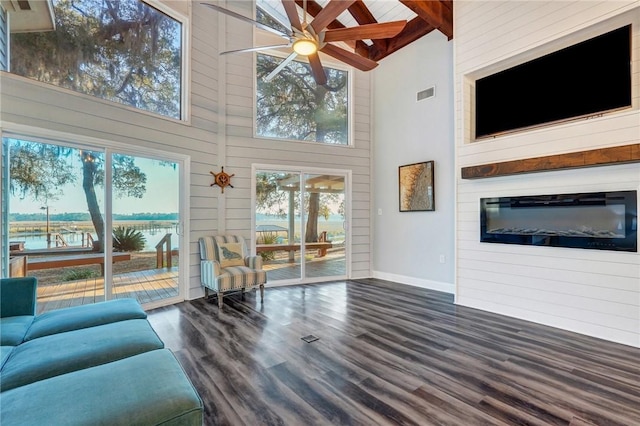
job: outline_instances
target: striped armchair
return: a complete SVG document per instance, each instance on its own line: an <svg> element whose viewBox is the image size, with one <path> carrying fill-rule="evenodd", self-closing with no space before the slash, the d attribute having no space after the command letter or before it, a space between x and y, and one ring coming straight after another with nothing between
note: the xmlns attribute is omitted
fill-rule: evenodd
<svg viewBox="0 0 640 426"><path fill-rule="evenodd" d="M223 293L235 290L241 290L243 295L246 289L259 286L261 301L264 295L264 285L267 279L266 272L262 268L262 258L258 256L248 256L245 241L242 236L228 235L224 236L211 236L199 238L201 265L201 282L205 290L205 297L209 297L209 290L216 292L218 299L218 304L221 309L223 305Z"/></svg>

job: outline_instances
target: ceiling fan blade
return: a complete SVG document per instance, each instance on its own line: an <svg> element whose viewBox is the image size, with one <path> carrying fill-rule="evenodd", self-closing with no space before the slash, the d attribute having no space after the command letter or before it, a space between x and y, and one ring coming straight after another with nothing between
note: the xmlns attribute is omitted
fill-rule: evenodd
<svg viewBox="0 0 640 426"><path fill-rule="evenodd" d="M406 25L407 21L392 21L394 22L366 24L354 27L335 29L329 29L325 30L324 42L329 42L348 41L346 40L382 39L394 37L403 30Z"/></svg>
<svg viewBox="0 0 640 426"><path fill-rule="evenodd" d="M343 12L351 6L357 0L331 0L315 17L311 23L311 26L317 34L333 21Z"/></svg>
<svg viewBox="0 0 640 426"><path fill-rule="evenodd" d="M327 83L326 75L318 54L314 53L315 54L308 55L308 58L311 68L314 79L317 85L321 86Z"/></svg>
<svg viewBox="0 0 640 426"><path fill-rule="evenodd" d="M289 44L283 44L279 45L275 45L261 46L249 48L234 50L221 52L220 55L221 55L250 52L280 48L288 47L291 45Z"/></svg>
<svg viewBox="0 0 640 426"><path fill-rule="evenodd" d="M298 13L296 5L295 0L281 0L288 18L292 27L302 31L302 27Z"/></svg>
<svg viewBox="0 0 640 426"><path fill-rule="evenodd" d="M297 56L297 52L292 52L289 56L282 61L274 70L265 77L264 76L264 81L269 82Z"/></svg>
<svg viewBox="0 0 640 426"><path fill-rule="evenodd" d="M201 3L201 4L209 7L219 12L223 13L227 15L251 24L259 28L277 35L284 38L288 39L293 35L290 33L288 34L275 29L271 27L244 16L232 11L218 6L213 4L207 3Z"/></svg>
<svg viewBox="0 0 640 426"><path fill-rule="evenodd" d="M358 69L364 71L369 71L378 66L378 63L369 59L359 55L330 44L326 44L320 51Z"/></svg>

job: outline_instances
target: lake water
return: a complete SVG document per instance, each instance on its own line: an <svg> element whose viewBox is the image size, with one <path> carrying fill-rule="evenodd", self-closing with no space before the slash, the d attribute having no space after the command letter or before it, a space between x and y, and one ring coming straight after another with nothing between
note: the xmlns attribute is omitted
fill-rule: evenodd
<svg viewBox="0 0 640 426"><path fill-rule="evenodd" d="M172 248L177 248L179 243L179 237L174 227L172 227L157 229L140 231L146 239L145 247L143 251L155 251L155 246L167 233L171 233L171 244ZM40 235L10 235L10 241L24 241L24 246L25 250L40 249L47 249L47 239L45 234ZM63 237L70 247L82 247L82 235L73 233L64 233ZM52 239L52 249L55 245ZM92 234L94 238L96 234Z"/></svg>

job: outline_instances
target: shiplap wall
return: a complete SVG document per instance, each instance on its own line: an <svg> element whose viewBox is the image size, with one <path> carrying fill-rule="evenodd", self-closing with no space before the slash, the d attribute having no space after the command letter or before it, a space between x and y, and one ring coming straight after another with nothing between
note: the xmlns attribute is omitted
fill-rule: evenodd
<svg viewBox="0 0 640 426"><path fill-rule="evenodd" d="M339 147L315 144L258 139L253 137L253 104L254 70L252 54L219 57L217 53L231 46L250 47L254 41L252 27L217 13L197 2L178 2L174 5L191 16L190 61L190 123L166 119L112 103L8 74L0 72L0 123L6 130L18 125L84 136L190 156L190 182L189 289L187 298L201 297L199 252L197 241L200 236L228 232L238 233L247 238L251 238L251 163L291 165L351 170L353 174L352 247L351 272L354 277L370 277L370 131L369 127L370 105L370 83L368 74L354 71L354 147ZM209 187L213 179L209 171L219 172L222 165L228 173L235 173L232 182L235 188L228 188L223 195L218 187ZM227 7L247 16L252 16L252 1L227 2Z"/></svg>
<svg viewBox="0 0 640 426"><path fill-rule="evenodd" d="M216 81L217 57L217 34L212 28L211 20L201 13L194 13L191 28L191 119L190 123L167 119L116 104L5 73L0 73L0 122L5 130L18 126L27 126L42 130L48 130L151 149L190 156L190 206L189 271L189 290L186 297L196 297L201 293L199 277L200 272L197 240L199 236L214 233L217 227L217 200L209 186L211 179L209 172L213 164L217 164L216 145L217 85Z"/></svg>
<svg viewBox="0 0 640 426"><path fill-rule="evenodd" d="M226 144L222 149L225 153L224 166L226 171L236 173L232 181L235 188L225 191L226 217L226 230L241 233L250 238L251 218L253 211L251 207L251 165L258 164L338 169L352 171L352 214L351 218L352 246L351 277L366 277L370 276L370 105L370 74L357 71L349 72L353 82L352 100L353 110L352 120L354 144L350 147L266 139L254 137L254 56L249 54L224 55L226 62L226 138L220 142ZM226 18L226 43L220 48L226 50L238 49L255 45L249 24L239 23L235 18ZM226 3L226 7L245 16L253 16L253 2L235 1ZM324 57L323 63L330 63Z"/></svg>
<svg viewBox="0 0 640 426"><path fill-rule="evenodd" d="M617 342L640 347L640 254L593 250L479 243L479 199L486 197L640 189L640 165L633 164L472 180L460 180L459 168L466 166L629 144L640 142L640 1L567 2L563 1L542 2L458 2L454 10L456 26L455 42L456 158L457 164L456 303L550 325ZM632 109L592 119L566 123L497 137L487 141L471 142L472 83L474 79L580 41L629 23L633 24L632 51ZM597 81L589 89L597 96ZM544 105L545 97L542 93L538 103Z"/></svg>

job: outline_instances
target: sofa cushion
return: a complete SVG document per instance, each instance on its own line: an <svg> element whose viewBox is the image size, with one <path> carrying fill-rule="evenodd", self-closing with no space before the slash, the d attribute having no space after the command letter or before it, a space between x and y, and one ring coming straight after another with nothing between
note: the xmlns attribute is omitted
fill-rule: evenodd
<svg viewBox="0 0 640 426"><path fill-rule="evenodd" d="M23 343L15 348L2 370L2 379L0 387L3 391L55 376L107 363L134 355L164 347L163 343L156 334L147 320L135 319L46 336Z"/></svg>
<svg viewBox="0 0 640 426"><path fill-rule="evenodd" d="M148 316L137 301L129 298L130 299L119 299L61 309L50 311L36 317L33 322L25 337L25 341L49 335L126 320L135 319L144 319Z"/></svg>
<svg viewBox="0 0 640 426"><path fill-rule="evenodd" d="M29 315L27 316L17 316L0 318L0 346L15 346L22 343L28 330L34 319L34 317Z"/></svg>
<svg viewBox="0 0 640 426"><path fill-rule="evenodd" d="M0 372L6 361L9 357L15 346L0 346Z"/></svg>
<svg viewBox="0 0 640 426"><path fill-rule="evenodd" d="M2 296L0 299L0 317L35 315L37 286L37 279L34 277L15 277L11 278L0 278L0 285Z"/></svg>
<svg viewBox="0 0 640 426"><path fill-rule="evenodd" d="M203 405L197 393L172 353L166 348L145 353L110 363L58 376L7 391L2 393L2 423L9 425L61 424L71 425L203 425Z"/></svg>

